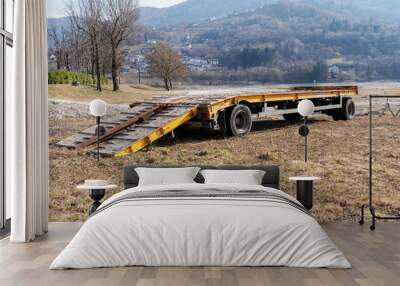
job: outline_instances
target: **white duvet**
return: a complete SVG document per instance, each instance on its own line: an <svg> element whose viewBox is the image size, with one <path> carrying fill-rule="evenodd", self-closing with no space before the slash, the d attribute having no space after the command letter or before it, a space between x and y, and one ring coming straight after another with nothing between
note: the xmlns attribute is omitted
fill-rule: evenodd
<svg viewBox="0 0 400 286"><path fill-rule="evenodd" d="M49 268L54 269L135 266L282 266L316 268L324 267L335 268L351 268L350 264L341 252L331 240L314 218L290 205L260 199L232 198L163 198L121 202L99 212L88 220L69 244L53 262ZM213 188L220 190L260 190L284 196L295 202L295 199L278 190L259 186L186 184L180 185L140 187L127 190L112 197L101 206L105 206L112 201L132 192L179 190L203 190Z"/></svg>

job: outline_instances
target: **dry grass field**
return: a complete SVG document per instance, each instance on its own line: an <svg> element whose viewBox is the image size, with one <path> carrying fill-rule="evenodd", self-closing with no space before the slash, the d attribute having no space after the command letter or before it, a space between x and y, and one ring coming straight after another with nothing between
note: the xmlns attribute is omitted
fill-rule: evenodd
<svg viewBox="0 0 400 286"><path fill-rule="evenodd" d="M89 102L94 99L100 97L107 102L111 104L131 103L140 100L142 100L151 96L155 96L165 94L165 90L158 88L153 88L148 86L138 85L134 86L126 85L121 85L121 90L117 92L113 92L111 86L103 86L103 90L102 93L99 93L94 90L94 88L84 86L78 87L67 85L49 85L49 97L53 99L84 102ZM174 94L178 92L170 92Z"/></svg>
<svg viewBox="0 0 400 286"><path fill-rule="evenodd" d="M358 218L360 205L367 202L368 180L368 116L359 116L348 122L336 122L326 116L319 116L312 119L310 128L309 149L310 162L306 165L303 161L303 140L298 134L298 124L289 124L279 119L256 123L251 134L242 138L219 138L218 134L196 130L179 130L175 139L169 136L144 151L122 158L102 158L99 166L93 156L87 154L87 149L79 152L54 146L59 140L93 124L93 118L66 116L60 117L50 116L50 168L51 173L50 190L50 220L55 221L84 221L87 217L87 212L90 200L85 192L75 189L76 185L86 179L107 179L121 187L113 193L122 191L122 167L128 164L165 165L230 164L254 165L261 164L277 164L282 167L281 189L291 194L295 192L295 185L287 180L290 176L306 174L318 176L323 179L315 185L315 208L311 211L319 221L353 221ZM376 204L383 213L396 214L400 213L400 170L399 166L400 152L400 120L387 116L375 119L375 161L374 180ZM118 103L136 101L163 91L134 87L124 87L120 99L113 99L120 96L109 93L105 96L107 100ZM366 94L400 93L400 88L396 84L376 83L363 85L360 96L356 101L362 109L366 107ZM50 97L72 100L72 94L59 87L50 87ZM95 96L88 91L83 101L89 100ZM64 91L57 95L59 89Z"/></svg>

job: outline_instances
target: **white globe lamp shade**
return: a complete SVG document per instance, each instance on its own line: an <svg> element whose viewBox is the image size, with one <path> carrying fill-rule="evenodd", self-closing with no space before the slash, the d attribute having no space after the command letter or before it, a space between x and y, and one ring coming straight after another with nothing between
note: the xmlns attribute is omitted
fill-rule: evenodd
<svg viewBox="0 0 400 286"><path fill-rule="evenodd" d="M301 116L306 117L310 116L314 113L315 107L312 101L310 100L302 100L298 105L298 112Z"/></svg>
<svg viewBox="0 0 400 286"><path fill-rule="evenodd" d="M101 117L105 115L106 115L107 109L107 104L103 100L95 99L97 100L93 100L90 104L90 112L93 116L97 117Z"/></svg>

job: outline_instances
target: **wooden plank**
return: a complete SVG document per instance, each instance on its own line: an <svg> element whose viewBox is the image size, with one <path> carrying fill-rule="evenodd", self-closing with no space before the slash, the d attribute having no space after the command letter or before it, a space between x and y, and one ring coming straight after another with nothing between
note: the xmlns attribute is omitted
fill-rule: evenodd
<svg viewBox="0 0 400 286"><path fill-rule="evenodd" d="M69 148L75 148L77 144L77 142L82 142L90 138L91 138L91 136L80 134L76 134L74 135L69 137L57 143L57 146Z"/></svg>
<svg viewBox="0 0 400 286"><path fill-rule="evenodd" d="M198 111L197 106L188 110L185 114L181 116L171 120L161 128L157 128L157 129L150 133L145 137L140 139L116 153L115 157L121 157L133 153L135 153L142 149L153 142L154 142L168 134L177 128L197 115Z"/></svg>
<svg viewBox="0 0 400 286"><path fill-rule="evenodd" d="M83 131L69 137L57 143L58 146L70 148L74 148L82 142L86 141L95 136L95 132L96 126L91 126L93 127L88 128ZM114 126L110 124L105 124L103 125L107 128L111 128Z"/></svg>
<svg viewBox="0 0 400 286"><path fill-rule="evenodd" d="M159 128L150 128L140 127L135 125L119 133L100 145L100 154L107 156L113 156L119 151L131 145L137 141L145 138L155 130ZM92 150L91 153L95 154L97 150Z"/></svg>
<svg viewBox="0 0 400 286"><path fill-rule="evenodd" d="M97 126L93 126L86 129L61 141L57 143L57 146L71 148L76 148L77 145L87 140L96 135L95 132ZM119 124L128 120L128 116L121 112L119 115L109 118L109 117L105 120L101 122L103 126L109 129ZM147 110L148 106L137 106L130 109L131 113L142 113Z"/></svg>
<svg viewBox="0 0 400 286"><path fill-rule="evenodd" d="M161 105L154 107L150 108L146 111L141 114L131 118L127 119L127 121L119 124L115 126L112 128L108 129L105 135L100 137L98 141L102 142L109 139L114 135L119 132L129 127L134 124L136 124L145 120L151 117L153 114L161 111L167 107L167 105ZM93 136L92 138L81 143L76 146L76 148L82 148L87 147L96 143L97 143L98 139L97 136Z"/></svg>
<svg viewBox="0 0 400 286"><path fill-rule="evenodd" d="M132 144L132 140L124 139L112 139L110 140L109 140L100 146L100 154L106 156L113 156L117 153L124 148L125 148L131 144ZM95 150L93 150L92 153L95 153Z"/></svg>

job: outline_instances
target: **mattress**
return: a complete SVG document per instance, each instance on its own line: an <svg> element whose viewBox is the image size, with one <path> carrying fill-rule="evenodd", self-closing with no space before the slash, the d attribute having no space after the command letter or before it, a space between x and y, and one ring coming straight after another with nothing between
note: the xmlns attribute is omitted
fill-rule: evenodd
<svg viewBox="0 0 400 286"><path fill-rule="evenodd" d="M316 221L301 204L292 197L279 190L260 186L223 184L186 184L178 185L139 187L126 190L112 197L103 203L96 213L91 216L68 245L52 263L49 269L77 269L107 267L140 266L281 266L315 268L351 268L350 264L343 254Z"/></svg>

